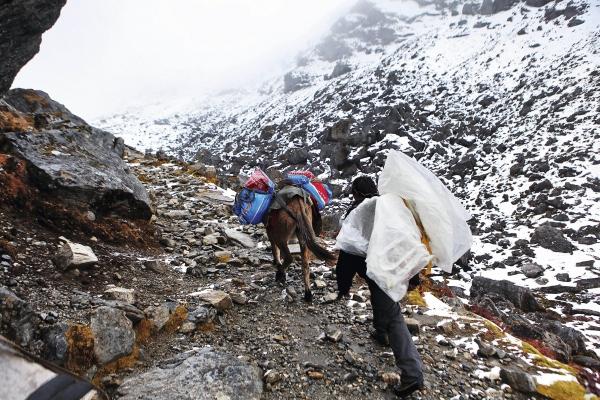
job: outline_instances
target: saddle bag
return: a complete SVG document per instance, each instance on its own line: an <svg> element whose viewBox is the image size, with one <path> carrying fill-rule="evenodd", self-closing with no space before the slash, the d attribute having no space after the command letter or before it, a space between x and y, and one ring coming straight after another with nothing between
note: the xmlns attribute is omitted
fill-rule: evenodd
<svg viewBox="0 0 600 400"><path fill-rule="evenodd" d="M331 202L332 196L332 192L328 185L327 185L315 177L313 173L309 171L293 171L287 174L287 179L293 184L301 187L309 193L313 201L316 205L319 211Z"/></svg>
<svg viewBox="0 0 600 400"><path fill-rule="evenodd" d="M233 207L233 213L237 216L241 224L258 224L262 222L264 216L267 212L273 200L274 194L274 184L258 167L249 178L244 187L236 196Z"/></svg>

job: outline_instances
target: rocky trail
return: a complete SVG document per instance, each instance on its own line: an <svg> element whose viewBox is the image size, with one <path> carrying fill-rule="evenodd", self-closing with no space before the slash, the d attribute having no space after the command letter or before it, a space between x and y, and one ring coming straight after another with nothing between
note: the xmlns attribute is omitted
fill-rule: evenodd
<svg viewBox="0 0 600 400"><path fill-rule="evenodd" d="M99 260L91 266L58 270L55 259L63 245L57 233L41 227L24 215L5 211L0 214L3 258L2 323L25 345L93 380L115 398L170 398L202 388L210 399L216 393L227 393L231 398L298 399L395 399L390 387L399 379L390 349L376 344L369 336L371 313L365 282L355 282L351 299L336 301L334 266L313 260L312 269L315 300L306 304L298 294L303 292L300 268L296 265L289 271L286 288L275 282L271 257L263 227L241 227L230 211L231 197L211 183L215 176L205 168L168 160L132 158L128 166L145 184L158 206L155 219L157 246L108 244L86 235L69 235L68 240L89 246ZM584 389L574 379L573 368L551 360L504 332L497 325L473 313L450 290L439 285L423 297L410 295L404 312L425 364L426 389L413 397L417 399L456 399L529 398L542 391L545 378L551 388L557 377L580 391ZM90 328L93 333L92 345L85 341ZM85 357L86 352L95 352L95 362ZM6 301L12 295L22 300ZM219 376L213 380L207 370ZM16 311L18 318L7 318Z"/></svg>

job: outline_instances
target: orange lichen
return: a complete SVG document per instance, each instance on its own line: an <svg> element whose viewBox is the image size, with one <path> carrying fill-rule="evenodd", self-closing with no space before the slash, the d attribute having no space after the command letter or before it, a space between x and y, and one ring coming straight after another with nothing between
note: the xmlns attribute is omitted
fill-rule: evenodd
<svg viewBox="0 0 600 400"><path fill-rule="evenodd" d="M135 328L136 334L136 342L141 344L145 344L149 342L152 336L157 333L156 327L152 321L147 319L143 319L137 324Z"/></svg>
<svg viewBox="0 0 600 400"><path fill-rule="evenodd" d="M187 308L182 305L178 305L175 309L173 313L171 314L170 318L163 328L163 332L167 333L172 333L176 332L187 318L188 314Z"/></svg>
<svg viewBox="0 0 600 400"><path fill-rule="evenodd" d="M133 368L136 364L139 359L140 355L140 347L136 344L133 349L131 353L101 367L94 376L92 382L96 385L100 386L101 382L101 379L105 376L115 373L124 369Z"/></svg>
<svg viewBox="0 0 600 400"><path fill-rule="evenodd" d="M25 162L15 158L6 154L0 154L0 202L2 202L22 207L28 204L32 196L32 189L26 184L27 176Z"/></svg>
<svg viewBox="0 0 600 400"><path fill-rule="evenodd" d="M67 353L66 368L78 374L84 374L89 368L93 366L96 360L94 350L94 337L91 328L87 325L76 324L69 327L65 335L67 343Z"/></svg>
<svg viewBox="0 0 600 400"><path fill-rule="evenodd" d="M13 111L7 110L0 110L0 132L29 132L34 130L34 121L31 115L24 115Z"/></svg>
<svg viewBox="0 0 600 400"><path fill-rule="evenodd" d="M26 100L29 105L40 105L44 108L47 108L49 106L48 99L38 94L34 91L30 90L24 90L22 94L22 97Z"/></svg>

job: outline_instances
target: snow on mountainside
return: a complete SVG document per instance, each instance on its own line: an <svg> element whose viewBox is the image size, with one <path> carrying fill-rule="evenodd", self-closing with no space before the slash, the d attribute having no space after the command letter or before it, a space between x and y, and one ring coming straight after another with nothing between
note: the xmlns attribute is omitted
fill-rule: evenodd
<svg viewBox="0 0 600 400"><path fill-rule="evenodd" d="M299 57L297 67L279 79L265 83L260 91L229 93L184 104L152 107L97 121L96 125L124 137L129 144L143 148L162 148L187 159L199 159L232 174L256 166L279 169L310 168L332 183L338 196L347 188L347 182L358 173L377 174L391 148L410 154L440 176L473 213L471 224L475 239L470 269L455 275L450 284L468 291L473 275L517 281L552 299L552 309L563 315L577 314L577 309L584 309L595 318L571 318L568 325L585 330L590 347L600 352L600 243L600 2L595 0L549 1L544 0L464 2L379 0L358 2L351 12L334 24L329 35L314 48Z"/></svg>

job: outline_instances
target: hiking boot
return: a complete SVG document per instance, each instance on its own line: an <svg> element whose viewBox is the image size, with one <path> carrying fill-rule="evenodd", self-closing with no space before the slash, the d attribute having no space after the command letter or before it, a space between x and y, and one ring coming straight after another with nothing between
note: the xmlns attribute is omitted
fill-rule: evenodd
<svg viewBox="0 0 600 400"><path fill-rule="evenodd" d="M387 334L379 331L374 330L370 332L370 334L371 338L376 341L379 345L384 346L389 346L389 342Z"/></svg>
<svg viewBox="0 0 600 400"><path fill-rule="evenodd" d="M349 292L347 293L338 293L336 301L344 300L349 300L350 298L350 294Z"/></svg>
<svg viewBox="0 0 600 400"><path fill-rule="evenodd" d="M400 384L396 385L392 388L393 392L400 398L403 399L408 397L415 392L420 390L424 388L423 380L414 379L406 380L402 380Z"/></svg>

